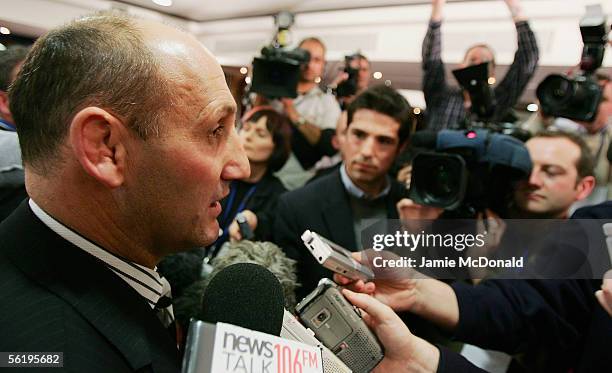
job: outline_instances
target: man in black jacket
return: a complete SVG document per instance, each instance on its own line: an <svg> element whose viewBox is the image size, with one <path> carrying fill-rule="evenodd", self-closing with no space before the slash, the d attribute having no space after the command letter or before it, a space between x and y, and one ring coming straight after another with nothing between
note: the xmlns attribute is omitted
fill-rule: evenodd
<svg viewBox="0 0 612 373"><path fill-rule="evenodd" d="M249 176L249 165L234 128L236 105L228 89L221 68L210 53L190 35L160 24L108 15L98 15L77 20L44 35L35 44L9 93L12 113L17 125L30 198L0 225L0 296L7 301L0 302L0 351L62 352L64 369L73 372L179 372L180 365L174 330L168 283L156 271L156 265L165 255L212 243L218 236L219 201L227 194L229 181Z"/></svg>
<svg viewBox="0 0 612 373"><path fill-rule="evenodd" d="M412 110L406 99L393 89L385 86L377 86L364 91L349 106L347 115L348 123L346 138L341 150L344 162L339 169L297 190L285 194L280 198L275 226L274 240L290 257L298 262L298 279L302 286L298 291L298 300L313 289L322 277L329 277L331 273L322 267L309 253L300 239L301 234L306 230L311 230L352 251L361 249L360 234L366 223L366 219L397 219L396 203L402 196L405 188L387 176L388 171L400 149L408 138Z"/></svg>

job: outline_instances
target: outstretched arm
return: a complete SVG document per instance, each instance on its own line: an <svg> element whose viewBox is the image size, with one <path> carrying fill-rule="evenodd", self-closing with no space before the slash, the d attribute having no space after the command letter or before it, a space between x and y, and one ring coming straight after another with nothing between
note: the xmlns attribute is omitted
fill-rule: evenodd
<svg viewBox="0 0 612 373"><path fill-rule="evenodd" d="M516 104L532 76L536 70L539 58L539 50L536 38L528 23L519 0L505 0L511 13L516 26L517 32L518 47L514 57L514 60L504 78L495 89L498 107L498 112L501 114Z"/></svg>

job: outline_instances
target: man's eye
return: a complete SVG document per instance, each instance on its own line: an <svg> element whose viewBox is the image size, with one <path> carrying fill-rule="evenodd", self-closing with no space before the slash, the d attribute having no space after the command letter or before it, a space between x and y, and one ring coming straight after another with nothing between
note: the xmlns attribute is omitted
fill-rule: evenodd
<svg viewBox="0 0 612 373"><path fill-rule="evenodd" d="M361 139L366 138L365 133L356 131L353 133L356 138Z"/></svg>
<svg viewBox="0 0 612 373"><path fill-rule="evenodd" d="M225 130L225 126L222 124L221 124L215 128L212 133L213 138L214 137L217 137L222 136Z"/></svg>

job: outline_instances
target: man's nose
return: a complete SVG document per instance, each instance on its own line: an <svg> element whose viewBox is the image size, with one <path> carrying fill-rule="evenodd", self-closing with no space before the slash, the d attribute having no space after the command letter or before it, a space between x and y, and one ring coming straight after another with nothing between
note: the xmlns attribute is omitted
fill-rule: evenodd
<svg viewBox="0 0 612 373"><path fill-rule="evenodd" d="M368 137L362 142L360 154L365 157L370 157L374 155L375 149L375 142L373 138L372 137Z"/></svg>
<svg viewBox="0 0 612 373"><path fill-rule="evenodd" d="M221 177L224 180L236 180L245 178L250 175L250 165L248 159L236 130L232 127L228 140L228 145L226 149L225 162Z"/></svg>

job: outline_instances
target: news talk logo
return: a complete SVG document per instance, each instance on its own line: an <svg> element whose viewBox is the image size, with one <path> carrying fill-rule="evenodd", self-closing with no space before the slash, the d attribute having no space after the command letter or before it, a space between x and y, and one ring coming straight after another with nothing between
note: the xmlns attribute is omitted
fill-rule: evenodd
<svg viewBox="0 0 612 373"><path fill-rule="evenodd" d="M323 373L321 351L316 347L224 323L217 323L211 372L220 373Z"/></svg>

